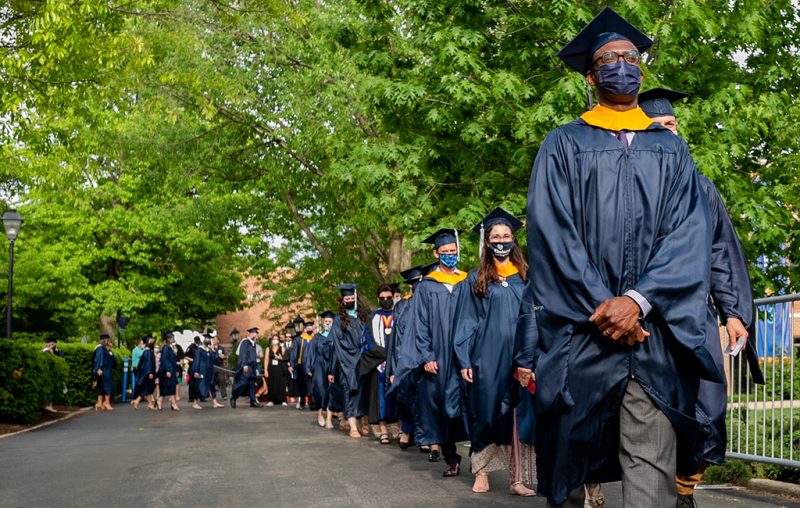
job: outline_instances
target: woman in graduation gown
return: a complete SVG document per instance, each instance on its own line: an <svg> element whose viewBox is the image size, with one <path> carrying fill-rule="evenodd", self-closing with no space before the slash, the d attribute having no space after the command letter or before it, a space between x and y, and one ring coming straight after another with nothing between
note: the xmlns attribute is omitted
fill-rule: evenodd
<svg viewBox="0 0 800 508"><path fill-rule="evenodd" d="M325 311L321 315L323 322L323 328L312 339L312 351L310 363L311 380L310 385L310 395L314 406L318 408L318 424L329 429L333 428L333 412L330 407L328 372L333 350L330 334L335 314L329 311ZM325 414L323 419L323 410Z"/></svg>
<svg viewBox="0 0 800 508"><path fill-rule="evenodd" d="M267 406L282 405L287 405L286 398L286 390L285 365L288 361L284 355L283 349L277 336L273 336L264 358L264 370L266 374L268 388L267 399Z"/></svg>
<svg viewBox="0 0 800 508"><path fill-rule="evenodd" d="M334 355L336 367L335 380L342 388L344 396L344 415L349 424L349 434L351 438L360 438L358 420L366 414L362 400L361 382L358 370L358 366L361 355L361 341L363 333L363 328L357 314L357 306L356 285L347 283L337 286L341 293L339 305L339 314L335 317L331 331L331 339L334 346Z"/></svg>
<svg viewBox="0 0 800 508"><path fill-rule="evenodd" d="M178 359L172 345L174 335L170 332L165 332L162 340L161 359L158 373L160 390L160 398L168 397L172 411L180 411L175 398L178 379ZM158 405L161 406L161 400Z"/></svg>
<svg viewBox="0 0 800 508"><path fill-rule="evenodd" d="M147 401L147 410L156 410L157 407L153 398L153 394L155 390L156 366L154 350L155 342L153 336L147 335L145 338L146 347L140 358L139 369L139 375L137 379L137 397L130 404L137 410L143 398Z"/></svg>
<svg viewBox="0 0 800 508"><path fill-rule="evenodd" d="M474 228L481 236L480 246L482 250L480 266L469 274L458 295L454 317L453 343L462 378L467 382L468 416L471 446L470 450L472 471L475 476L473 492L481 493L489 491L488 472L504 469L509 471L510 492L515 495L531 496L536 494L524 484L534 482L535 460L531 420L533 416L531 394L513 380L513 359L516 324L528 266L513 234L523 223L502 209L497 207ZM515 410L510 406L509 390L517 391L516 398L527 399L527 404L522 404ZM520 428L524 429L524 437L520 439ZM518 425L517 418L524 420Z"/></svg>
<svg viewBox="0 0 800 508"><path fill-rule="evenodd" d="M93 371L96 381L98 395L95 410L99 411L104 410L113 410L110 403L110 399L113 388L113 380L112 376L114 364L114 359L113 354L108 348L108 341L111 337L107 334L101 334L99 343L94 350L93 363Z"/></svg>

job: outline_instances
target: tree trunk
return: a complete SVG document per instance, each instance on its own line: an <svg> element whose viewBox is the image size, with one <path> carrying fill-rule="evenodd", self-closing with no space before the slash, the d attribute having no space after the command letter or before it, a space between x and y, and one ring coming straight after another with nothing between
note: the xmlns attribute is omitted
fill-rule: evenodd
<svg viewBox="0 0 800 508"><path fill-rule="evenodd" d="M404 248L404 237L400 235L397 231L393 231L390 238L389 253L388 276L390 280L402 271L410 268L413 251L409 249Z"/></svg>
<svg viewBox="0 0 800 508"><path fill-rule="evenodd" d="M116 336L116 317L114 316L100 315L100 333L106 333L110 335L111 339L115 344Z"/></svg>

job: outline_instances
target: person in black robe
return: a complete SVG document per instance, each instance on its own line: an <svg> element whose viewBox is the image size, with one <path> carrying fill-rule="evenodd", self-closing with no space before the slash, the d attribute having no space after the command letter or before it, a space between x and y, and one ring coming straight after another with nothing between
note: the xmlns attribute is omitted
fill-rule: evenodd
<svg viewBox="0 0 800 508"><path fill-rule="evenodd" d="M349 426L349 434L351 438L360 438L362 434L359 430L358 420L367 413L362 396L363 392L358 369L358 365L361 355L361 341L363 333L363 326L358 318L356 284L347 283L338 286L341 296L339 303L339 313L334 319L330 333L332 342L334 346L334 359L331 370L328 372L342 388L344 401L344 416Z"/></svg>
<svg viewBox="0 0 800 508"><path fill-rule="evenodd" d="M382 284L378 289L377 293L379 308L373 312L364 328L364 335L362 339L362 355L359 366L359 372L362 378L362 384L368 408L368 424L378 426L377 435L381 444L388 445L390 441L388 425L397 421L397 410L393 399L387 399L385 392L386 388L385 369L387 357L387 348L394 329L394 311L393 288L387 284Z"/></svg>
<svg viewBox="0 0 800 508"><path fill-rule="evenodd" d="M189 366L187 370L187 376L188 394L189 402L192 403L198 398L197 389L197 382L194 376L193 363L196 356L196 351L200 346L202 341L200 336L195 336L192 343L187 348L185 358L188 360Z"/></svg>
<svg viewBox="0 0 800 508"><path fill-rule="evenodd" d="M178 381L177 368L178 370L178 361L177 356L173 348L174 336L172 332L165 332L162 337L162 341L161 356L158 373L160 392L160 398L168 397L172 411L180 411L175 398ZM158 405L161 406L161 400Z"/></svg>
<svg viewBox="0 0 800 508"><path fill-rule="evenodd" d="M318 425L329 429L333 428L333 412L329 406L329 383L327 375L329 362L331 361L332 347L330 332L335 315L332 311L326 311L319 315L322 320L322 329L315 334L311 342L312 348L309 356L308 367L310 375L310 383L309 392L312 403L318 412Z"/></svg>
<svg viewBox="0 0 800 508"><path fill-rule="evenodd" d="M415 415L417 410L415 370L419 364L414 331L414 323L413 296L415 289L424 276L438 266L438 262L433 264L416 266L402 272L401 275L410 289L409 293L395 304L394 315L394 329L387 350L387 398L396 402L400 427L399 447L404 450L408 448L414 429Z"/></svg>
<svg viewBox="0 0 800 508"><path fill-rule="evenodd" d="M520 353L514 357L522 383L535 373L538 488L554 505L583 506L584 484L622 480L625 506L675 506L675 473L695 471L702 451L702 426L695 418L695 404L700 377L718 382L724 379L706 345L706 297L708 292L711 229L708 205L686 143L660 125L653 123L637 106L637 95L642 75L638 59L653 41L607 7L571 42L560 51L558 56L595 86L600 104L574 121L551 132L542 143L534 163L527 195L528 239L530 276L518 323Z"/></svg>
<svg viewBox="0 0 800 508"><path fill-rule="evenodd" d="M480 234L481 259L479 268L472 271L460 288L454 314L453 344L462 377L467 383L467 410L471 445L470 449L471 469L475 479L472 490L477 493L489 492L489 472L505 469L509 471L509 488L512 495L533 496L535 492L524 485L534 483L535 470L533 401L531 393L513 380L513 359L516 324L528 266L517 243L515 234L523 223L501 208L496 208L473 229ZM509 390L515 391L516 398L527 399L512 409L509 397Z"/></svg>
<svg viewBox="0 0 800 508"><path fill-rule="evenodd" d="M115 363L113 354L110 350L110 335L104 333L100 335L100 340L94 351L92 371L94 376L97 389L97 401L95 407L95 411L108 410L113 410L110 401L113 390L113 379L112 374Z"/></svg>
<svg viewBox="0 0 800 508"><path fill-rule="evenodd" d="M709 203L713 231L710 280L709 321L707 328L707 347L712 354L720 370L724 370L720 337L717 322L724 324L732 349L740 336L748 339L751 335L749 329L754 324L753 315L754 306L747 262L740 242L727 210L717 189L706 176L700 175L701 183ZM697 400L696 418L705 425L707 437L703 451L703 461L695 475L677 475L678 508L696 506L693 497L694 489L701 481L708 464L721 464L724 460L727 441L726 426L727 383L717 383L701 380ZM655 88L639 94L639 105L649 118L678 134L678 124L672 102L688 97L687 93L661 88ZM749 340L745 350L754 380L758 385L764 383L755 348Z"/></svg>
<svg viewBox="0 0 800 508"><path fill-rule="evenodd" d="M195 399L192 407L195 409L202 409L198 402L205 402L207 398L212 398L212 407L219 408L225 407L216 400L214 365L214 352L211 347L212 338L210 334L205 334L201 345L195 351L195 356L192 366L193 377L195 381Z"/></svg>
<svg viewBox="0 0 800 508"><path fill-rule="evenodd" d="M284 364L289 361L285 357L277 335L272 337L264 358L264 371L266 374L268 388L266 405L270 407L276 405L281 406L286 406L287 387Z"/></svg>
<svg viewBox="0 0 800 508"><path fill-rule="evenodd" d="M433 254L439 261L439 265L420 282L414 297L415 324L415 336L418 353L418 377L417 381L418 413L415 441L420 445L431 446L430 462L437 462L443 453L448 468L442 473L446 478L459 475L461 458L456 449L456 442L468 439L466 414L463 410L463 388L456 369L452 343L453 315L458 288L468 274L456 268L460 256L458 236L459 231L451 229L440 229L424 241L434 246Z"/></svg>
<svg viewBox="0 0 800 508"><path fill-rule="evenodd" d="M147 401L147 410L154 410L159 409L153 398L156 384L155 382L157 374L156 369L156 360L154 351L155 345L155 340L150 334L144 337L146 346L140 358L139 367L139 376L136 381L137 383L136 397L131 401L131 405L137 410L143 398Z"/></svg>
<svg viewBox="0 0 800 508"><path fill-rule="evenodd" d="M305 409L309 393L308 356L313 347L311 344L314 334L314 323L310 321L305 321L301 333L294 337L290 359L289 368L294 380L294 395L296 402L296 410Z"/></svg>
<svg viewBox="0 0 800 508"><path fill-rule="evenodd" d="M236 369L230 402L231 407L235 408L238 397L248 393L251 408L258 408L263 407L257 401L255 397L255 384L258 367L258 362L256 352L255 342L258 335L259 329L254 327L248 330L249 336L242 340L239 345L237 353L237 369Z"/></svg>

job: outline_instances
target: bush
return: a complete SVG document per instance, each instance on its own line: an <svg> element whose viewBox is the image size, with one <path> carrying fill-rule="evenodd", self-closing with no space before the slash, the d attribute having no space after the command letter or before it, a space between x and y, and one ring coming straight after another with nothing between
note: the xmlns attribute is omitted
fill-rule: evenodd
<svg viewBox="0 0 800 508"><path fill-rule="evenodd" d="M753 470L751 465L745 462L737 460L728 460L720 466L710 466L706 471L703 477L703 482L707 484L726 484L745 485L753 476Z"/></svg>
<svg viewBox="0 0 800 508"><path fill-rule="evenodd" d="M68 370L66 362L62 359L42 352L40 348L29 344L3 340L0 344L0 402L0 418L5 421L27 424L37 421L43 407L52 402L58 401L63 392Z"/></svg>

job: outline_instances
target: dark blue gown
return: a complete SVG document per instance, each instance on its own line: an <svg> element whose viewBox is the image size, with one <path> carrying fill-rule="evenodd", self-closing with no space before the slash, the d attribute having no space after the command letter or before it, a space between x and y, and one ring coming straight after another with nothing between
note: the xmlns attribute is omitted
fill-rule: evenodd
<svg viewBox="0 0 800 508"><path fill-rule="evenodd" d="M112 395L113 389L113 376L112 376L114 364L113 354L105 347L101 345L97 345L94 351L93 360L93 374L97 381L97 395ZM103 374L100 376L97 375L97 371L102 369Z"/></svg>
<svg viewBox="0 0 800 508"><path fill-rule="evenodd" d="M737 235L721 197L711 181L706 177L700 174L700 181L707 196L711 215L713 231L710 286L712 300L709 303L708 348L712 353L720 369L724 369L722 351L717 325L719 316L723 324L730 317L739 318L746 328L751 328L753 323L753 301L747 262ZM726 424L727 384L701 380L699 389L696 416L706 427L709 438L705 441L704 458L708 463L721 464L724 460L727 441ZM756 382L764 383L753 345L755 334L751 332L745 353L749 358L755 358L755 370L751 367Z"/></svg>
<svg viewBox="0 0 800 508"><path fill-rule="evenodd" d="M294 389L294 396L303 398L309 396L309 380L307 375L307 371L309 351L313 348L312 341L307 341L303 339L302 335L298 335L293 340L293 345L290 354L290 363L293 369Z"/></svg>
<svg viewBox="0 0 800 508"><path fill-rule="evenodd" d="M213 362L210 353L202 347L198 347L195 352L194 360L192 364L193 376L196 374L200 376L199 378L195 377L195 381L196 393L200 400L204 401L209 397L210 391L210 385L213 381Z"/></svg>
<svg viewBox="0 0 800 508"><path fill-rule="evenodd" d="M311 341L313 346L311 352L309 364L312 375L310 383L310 395L316 409L328 409L329 403L329 384L327 375L330 369L330 365L333 347L329 331L323 331L316 334Z"/></svg>
<svg viewBox="0 0 800 508"><path fill-rule="evenodd" d="M251 403L255 403L255 382L258 363L255 345L248 339L244 339L239 348L239 353L232 391L232 397L234 400L240 396L249 394ZM243 370L246 365L250 369L246 372Z"/></svg>
<svg viewBox="0 0 800 508"><path fill-rule="evenodd" d="M457 284L450 292L445 285L427 276L418 284L414 297L416 347L418 351L417 408L418 421L415 426L415 442L419 445L426 445L452 443L468 439L466 413L463 409L463 386L456 368L451 337L456 296L462 284ZM436 360L438 364L438 371L436 375L425 372L422 367L425 363Z"/></svg>
<svg viewBox="0 0 800 508"><path fill-rule="evenodd" d="M518 273L508 277L506 288L499 282L488 284L486 298L478 297L473 290L477 277L477 270L473 270L459 289L454 319L453 343L460 369L473 369L473 383L467 383L467 411L471 443L470 454L477 453L492 444L507 445L512 443L514 413L509 400L509 391L514 389L516 398L524 397L529 400L517 408L518 429L526 431L520 433L522 442L533 445L535 421L532 409L532 396L513 379L513 359L516 325L520 302L525 285Z"/></svg>
<svg viewBox="0 0 800 508"><path fill-rule="evenodd" d="M536 408L536 439L540 490L555 504L563 502L571 490L587 482L619 481L619 407L629 380L637 381L674 426L678 441L678 473L693 474L700 459L704 431L694 415L700 377L721 382L724 378L706 345L707 306L711 231L708 205L685 141L655 123L636 133L627 153L613 132L592 126L579 119L552 131L542 143L533 167L527 198L528 239L531 295L519 324L522 332L533 330L524 314L534 313L538 332L522 338L521 348L533 354L517 363L534 365L537 379ZM651 334L644 343L629 347L611 344L588 319L600 303L631 289L643 295L653 307L642 325Z"/></svg>
<svg viewBox="0 0 800 508"><path fill-rule="evenodd" d="M146 347L140 358L139 367L139 373L136 380L137 384L137 395L142 397L153 394L155 389L155 378L156 374L155 361L155 357L153 351L149 348ZM152 373L153 379L149 378Z"/></svg>
<svg viewBox="0 0 800 508"><path fill-rule="evenodd" d="M336 382L341 386L343 394L343 407L345 418L365 416L366 412L365 404L363 400L360 378L358 371L358 364L361 354L361 342L363 327L357 318L347 316L348 326L347 330L343 330L341 316L336 315L330 334L334 347L334 366Z"/></svg>
<svg viewBox="0 0 800 508"><path fill-rule="evenodd" d="M161 396L173 396L176 394L177 378L177 357L171 346L164 346L161 351L161 356L158 375L160 391ZM172 376L167 378L168 371Z"/></svg>

